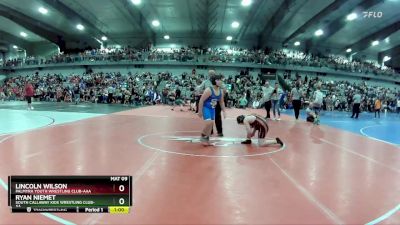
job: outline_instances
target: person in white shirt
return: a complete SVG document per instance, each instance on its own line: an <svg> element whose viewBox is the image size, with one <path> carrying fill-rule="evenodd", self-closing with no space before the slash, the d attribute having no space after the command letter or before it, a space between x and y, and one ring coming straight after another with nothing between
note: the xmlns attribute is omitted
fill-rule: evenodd
<svg viewBox="0 0 400 225"><path fill-rule="evenodd" d="M301 98L303 95L303 93L301 89L300 90L300 85L301 85L299 81L297 81L294 88L291 90L291 94L290 94L294 111L295 115L295 118L297 121L300 113L301 103Z"/></svg>
<svg viewBox="0 0 400 225"><path fill-rule="evenodd" d="M263 102L265 102L264 108L265 107L267 113L266 118L266 119L270 118L270 111L272 104L271 99L274 88L270 86L268 81L265 82L265 87L262 88L263 92Z"/></svg>
<svg viewBox="0 0 400 225"><path fill-rule="evenodd" d="M254 101L253 101L252 105L253 109L258 109L260 105L259 99L258 99Z"/></svg>
<svg viewBox="0 0 400 225"><path fill-rule="evenodd" d="M399 115L400 111L400 96L399 98L398 96L397 101L396 107L397 107L396 111Z"/></svg>
<svg viewBox="0 0 400 225"><path fill-rule="evenodd" d="M351 117L352 118L354 118L354 115L357 120L360 112L361 96L359 93L359 91L356 91L356 93L353 97L353 113Z"/></svg>
<svg viewBox="0 0 400 225"><path fill-rule="evenodd" d="M322 93L320 89L321 89L321 85L319 84L317 85L317 89L314 93L313 98L314 99L312 103L311 107L314 111L316 116L316 120L318 121L319 124L319 116L323 103L324 94Z"/></svg>
<svg viewBox="0 0 400 225"><path fill-rule="evenodd" d="M0 101L4 102L4 101L6 97L4 92L2 88L0 86Z"/></svg>
<svg viewBox="0 0 400 225"><path fill-rule="evenodd" d="M107 103L110 104L113 102L113 94L115 90L113 86L111 85L109 86L107 91L108 91Z"/></svg>
<svg viewBox="0 0 400 225"><path fill-rule="evenodd" d="M314 93L313 98L314 99L312 103L313 103L313 108L319 111L320 111L321 107L322 109L324 95L321 91L321 86L319 85L318 84L317 89Z"/></svg>
<svg viewBox="0 0 400 225"><path fill-rule="evenodd" d="M275 86L271 97L273 105L273 112L274 120L280 120L280 114L279 99L280 95L282 92L281 88L280 90L277 82L276 84L275 82ZM278 115L277 119L276 117L276 110L278 114Z"/></svg>
<svg viewBox="0 0 400 225"><path fill-rule="evenodd" d="M306 112L307 115L306 120L307 122L311 122L317 125L319 125L319 119L317 115L312 109L313 107L313 103L312 103L307 107Z"/></svg>

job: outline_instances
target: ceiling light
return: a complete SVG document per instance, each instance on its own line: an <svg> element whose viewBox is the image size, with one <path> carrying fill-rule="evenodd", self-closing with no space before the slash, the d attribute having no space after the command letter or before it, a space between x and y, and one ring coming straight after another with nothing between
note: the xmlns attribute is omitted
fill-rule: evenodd
<svg viewBox="0 0 400 225"><path fill-rule="evenodd" d="M170 38L170 36L168 35L166 35L165 34L164 39L169 40Z"/></svg>
<svg viewBox="0 0 400 225"><path fill-rule="evenodd" d="M139 5L141 2L141 0L131 0L131 2L135 5Z"/></svg>
<svg viewBox="0 0 400 225"><path fill-rule="evenodd" d="M392 57L386 56L383 58L383 62L389 61L391 58Z"/></svg>
<svg viewBox="0 0 400 225"><path fill-rule="evenodd" d="M27 37L27 34L24 32L20 32L20 35L24 37Z"/></svg>
<svg viewBox="0 0 400 225"><path fill-rule="evenodd" d="M84 30L84 26L81 24L79 24L75 27L80 30Z"/></svg>
<svg viewBox="0 0 400 225"><path fill-rule="evenodd" d="M15 45L13 45L13 48L15 49L19 48Z"/></svg>
<svg viewBox="0 0 400 225"><path fill-rule="evenodd" d="M389 43L390 42L390 38L388 37L386 38L385 39L385 43Z"/></svg>
<svg viewBox="0 0 400 225"><path fill-rule="evenodd" d="M248 6L253 2L250 0L242 0L241 5L244 6Z"/></svg>
<svg viewBox="0 0 400 225"><path fill-rule="evenodd" d="M232 36L227 36L226 40L229 41L231 41L233 39Z"/></svg>
<svg viewBox="0 0 400 225"><path fill-rule="evenodd" d="M232 21L232 25L231 23L232 28L238 28L240 24L238 23L240 22L235 21L233 23Z"/></svg>
<svg viewBox="0 0 400 225"><path fill-rule="evenodd" d="M294 44L295 46L299 46L300 44L299 40L298 42L297 40Z"/></svg>
<svg viewBox="0 0 400 225"><path fill-rule="evenodd" d="M107 41L109 39L105 36L103 36L100 38L104 41Z"/></svg>
<svg viewBox="0 0 400 225"><path fill-rule="evenodd" d="M347 16L346 18L349 22L350 21L354 20L358 17L356 13L352 13L348 15Z"/></svg>
<svg viewBox="0 0 400 225"><path fill-rule="evenodd" d="M37 10L42 14L47 14L48 12L48 10L46 8L42 7L41 7Z"/></svg>
<svg viewBox="0 0 400 225"><path fill-rule="evenodd" d="M157 20L153 20L152 23L153 26L158 27L160 24L161 23Z"/></svg>
<svg viewBox="0 0 400 225"><path fill-rule="evenodd" d="M323 33L323 30L320 29L316 31L315 34L316 36L320 36L323 35L324 31Z"/></svg>
<svg viewBox="0 0 400 225"><path fill-rule="evenodd" d="M345 51L348 53L352 52L352 50L353 49L349 48Z"/></svg>
<svg viewBox="0 0 400 225"><path fill-rule="evenodd" d="M374 46L379 45L379 41L377 40L372 42L372 46Z"/></svg>
<svg viewBox="0 0 400 225"><path fill-rule="evenodd" d="M96 41L102 45L103 43L103 42L96 38L94 38Z"/></svg>

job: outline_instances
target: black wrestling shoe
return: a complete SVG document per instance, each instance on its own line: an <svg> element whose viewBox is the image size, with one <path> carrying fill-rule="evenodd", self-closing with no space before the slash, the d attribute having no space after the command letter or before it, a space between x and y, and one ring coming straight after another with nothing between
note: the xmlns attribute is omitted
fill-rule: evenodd
<svg viewBox="0 0 400 225"><path fill-rule="evenodd" d="M200 138L200 143L204 146L210 146L211 144L210 145L210 140L208 136L203 136L203 134Z"/></svg>
<svg viewBox="0 0 400 225"><path fill-rule="evenodd" d="M249 139L246 140L241 142L241 144L250 144L253 142Z"/></svg>
<svg viewBox="0 0 400 225"><path fill-rule="evenodd" d="M219 133L217 136L219 137L223 137L224 136L223 133Z"/></svg>
<svg viewBox="0 0 400 225"><path fill-rule="evenodd" d="M283 143L280 138L277 137L276 139L277 143L281 145L282 147L283 145Z"/></svg>

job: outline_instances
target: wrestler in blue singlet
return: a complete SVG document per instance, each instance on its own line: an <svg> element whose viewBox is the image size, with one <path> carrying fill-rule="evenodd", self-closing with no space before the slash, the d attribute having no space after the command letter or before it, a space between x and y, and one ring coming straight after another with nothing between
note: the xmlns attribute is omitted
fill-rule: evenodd
<svg viewBox="0 0 400 225"><path fill-rule="evenodd" d="M203 119L206 120L214 120L215 118L215 108L217 104L218 101L220 101L222 95L221 93L221 89L219 89L219 95L215 95L214 90L212 87L210 87L211 91L211 96L205 100L203 107Z"/></svg>

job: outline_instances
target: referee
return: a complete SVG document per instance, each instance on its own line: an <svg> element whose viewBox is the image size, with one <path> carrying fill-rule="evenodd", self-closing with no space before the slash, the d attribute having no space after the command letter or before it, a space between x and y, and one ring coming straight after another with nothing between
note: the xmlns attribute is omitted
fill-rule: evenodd
<svg viewBox="0 0 400 225"><path fill-rule="evenodd" d="M217 136L219 137L223 137L222 119L221 114L221 106L218 100L215 111L215 123L217 131ZM221 87L222 91L221 93L224 97L225 96L226 90L225 84L224 86L223 83Z"/></svg>
<svg viewBox="0 0 400 225"><path fill-rule="evenodd" d="M356 91L356 93L353 97L353 110L351 118L354 118L354 115L356 119L358 119L360 111L361 97L360 93L358 92L360 91Z"/></svg>

